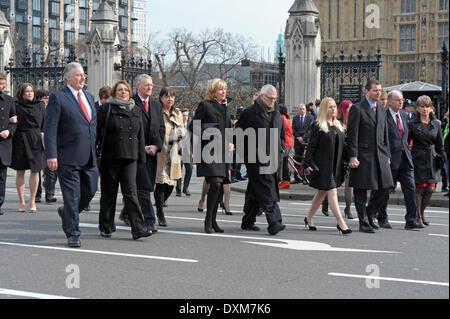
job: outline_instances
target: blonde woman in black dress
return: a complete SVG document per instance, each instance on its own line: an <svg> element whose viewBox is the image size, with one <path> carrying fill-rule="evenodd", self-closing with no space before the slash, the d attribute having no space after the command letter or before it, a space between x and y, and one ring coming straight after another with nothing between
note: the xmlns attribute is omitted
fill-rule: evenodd
<svg viewBox="0 0 450 319"><path fill-rule="evenodd" d="M343 166L344 130L341 123L337 118L338 111L336 103L333 98L324 98L320 105L317 121L312 124L308 148L304 165L311 174L310 183L311 187L319 189L313 200L307 217L305 217L305 227L312 231L317 230L312 221L314 215L326 196L328 197L329 205L338 223L337 228L340 234L348 234L352 232L347 226L341 214L338 202L337 188L343 184L345 174Z"/></svg>

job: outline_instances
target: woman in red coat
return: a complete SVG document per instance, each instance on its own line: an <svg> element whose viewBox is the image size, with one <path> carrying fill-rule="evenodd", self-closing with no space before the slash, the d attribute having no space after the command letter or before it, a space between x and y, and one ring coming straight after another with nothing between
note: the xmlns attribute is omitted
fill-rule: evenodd
<svg viewBox="0 0 450 319"><path fill-rule="evenodd" d="M284 120L285 132L285 154L283 160L283 171L282 180L279 185L279 189L290 189L290 174L288 161L288 157L291 153L294 145L293 136L293 131L289 117L289 114L286 106L280 106L280 112Z"/></svg>

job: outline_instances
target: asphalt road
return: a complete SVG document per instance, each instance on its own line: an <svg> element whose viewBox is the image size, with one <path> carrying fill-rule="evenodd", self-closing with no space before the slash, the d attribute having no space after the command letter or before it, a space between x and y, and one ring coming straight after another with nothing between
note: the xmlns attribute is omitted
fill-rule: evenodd
<svg viewBox="0 0 450 319"><path fill-rule="evenodd" d="M0 217L0 299L33 298L75 298L216 299L401 299L449 299L449 213L447 208L431 208L425 213L432 225L421 231L407 231L403 229L405 209L400 206L389 206L389 215L393 230L380 229L375 235L357 232L357 219L347 223L355 232L347 236L340 236L337 231L335 217L325 217L319 211L314 219L319 231L311 232L304 228L303 219L309 207L309 202L283 200L280 204L287 229L276 236L270 236L266 230L267 225L264 216L257 217L261 232L244 231L239 228L242 215L243 194L233 192L231 198L233 216L218 215L218 223L225 230L225 234L204 234L203 229L204 214L196 210L201 190L201 180L195 177L191 184L192 197L177 197L173 194L166 209L167 228L160 228L158 233L146 239L133 242L129 229L117 220L118 229L111 239L104 239L99 236L98 226L99 192L94 199L91 212L81 214L82 249L68 249L56 210L63 199L58 189L56 205L38 204L38 214L19 213L14 177L9 175L7 183L7 199L4 205L5 215Z"/></svg>

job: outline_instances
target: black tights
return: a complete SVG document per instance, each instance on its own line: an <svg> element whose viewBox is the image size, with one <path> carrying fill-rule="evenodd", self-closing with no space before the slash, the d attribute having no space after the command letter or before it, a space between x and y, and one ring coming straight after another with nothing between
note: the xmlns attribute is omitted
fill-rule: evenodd
<svg viewBox="0 0 450 319"><path fill-rule="evenodd" d="M167 184L156 184L154 192L155 203L157 212L157 216L159 221L163 221L165 224L165 218L163 209L163 205L167 200L170 196L175 186L171 186Z"/></svg>

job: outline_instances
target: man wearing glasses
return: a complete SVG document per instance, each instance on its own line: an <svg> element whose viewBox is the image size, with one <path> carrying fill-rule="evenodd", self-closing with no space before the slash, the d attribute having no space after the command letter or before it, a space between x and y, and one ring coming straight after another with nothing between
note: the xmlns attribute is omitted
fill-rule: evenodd
<svg viewBox="0 0 450 319"><path fill-rule="evenodd" d="M260 209L264 212L268 223L268 234L275 235L286 227L282 223L282 219L280 209L277 203L280 201L278 184L281 179L281 166L283 158L283 150L285 142L284 122L277 107L275 106L277 98L277 90L271 85L265 85L261 90L261 94L253 105L245 109L241 114L236 126L244 131L253 129L256 135L256 143L250 144L248 140L245 140L245 154L240 153L240 157L245 159L245 163L247 168L248 182L246 195L247 199L245 212L241 226L242 230L258 231L260 228L255 225L256 217ZM261 157L259 149L265 149L265 155L271 155L270 158L275 158L275 164ZM277 141L276 145L269 145L273 142L270 137L272 132L276 132L276 137ZM273 171L273 173L265 171L270 165L275 165L274 169L267 171ZM243 152L238 149L237 152ZM252 158L257 161L251 161ZM260 144L262 139L263 145ZM271 146L275 146L273 150Z"/></svg>

